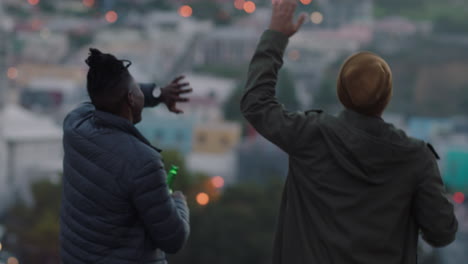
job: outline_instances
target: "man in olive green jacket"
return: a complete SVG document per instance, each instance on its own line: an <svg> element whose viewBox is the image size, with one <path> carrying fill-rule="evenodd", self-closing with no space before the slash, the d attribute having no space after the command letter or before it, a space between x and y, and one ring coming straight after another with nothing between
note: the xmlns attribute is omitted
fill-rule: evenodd
<svg viewBox="0 0 468 264"><path fill-rule="evenodd" d="M427 242L436 247L445 246L454 240L458 225L453 212L453 205L447 200L436 160L437 153L424 142L408 137L404 132L385 122L380 118L392 95L392 77L390 68L384 60L371 52L361 52L350 57L343 65L338 80L338 95L345 108L337 117L315 110L303 112L289 112L275 99L275 87L283 56L289 37L296 33L306 18L302 15L297 23L292 22L297 1L292 0L274 1L271 27L263 34L250 66L246 90L241 102L241 112L259 133L289 154L289 172L284 188L274 245L274 264L314 263L321 264L357 263L362 264L416 264L418 235L420 231Z"/></svg>

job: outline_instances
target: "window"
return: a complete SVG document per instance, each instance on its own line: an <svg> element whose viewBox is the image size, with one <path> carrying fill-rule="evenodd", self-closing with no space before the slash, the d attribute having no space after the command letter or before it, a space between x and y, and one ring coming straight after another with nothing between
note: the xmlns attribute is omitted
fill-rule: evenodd
<svg viewBox="0 0 468 264"><path fill-rule="evenodd" d="M226 147L230 146L230 141L228 137L224 135L223 135L220 140L220 144L224 147Z"/></svg>
<svg viewBox="0 0 468 264"><path fill-rule="evenodd" d="M203 144L206 143L207 137L205 133L200 133L197 138L197 140L199 144Z"/></svg>

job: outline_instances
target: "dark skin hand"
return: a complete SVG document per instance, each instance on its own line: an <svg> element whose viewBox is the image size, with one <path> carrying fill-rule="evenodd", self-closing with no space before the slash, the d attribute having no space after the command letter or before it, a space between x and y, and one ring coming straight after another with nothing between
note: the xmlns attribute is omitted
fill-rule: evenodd
<svg viewBox="0 0 468 264"><path fill-rule="evenodd" d="M184 112L176 107L176 103L181 102L187 102L190 100L187 98L181 97L181 95L186 94L193 92L193 88L183 89L191 85L187 82L181 82L186 76L180 76L175 78L171 83L161 89L161 101L167 106L168 110L174 113L178 114L182 114Z"/></svg>

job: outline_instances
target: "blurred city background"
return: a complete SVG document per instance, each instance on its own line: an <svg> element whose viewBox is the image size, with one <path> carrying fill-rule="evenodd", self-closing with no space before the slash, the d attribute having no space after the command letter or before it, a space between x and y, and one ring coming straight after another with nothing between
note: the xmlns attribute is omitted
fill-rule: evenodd
<svg viewBox="0 0 468 264"><path fill-rule="evenodd" d="M248 64L260 35L269 26L270 0L0 0L0 263L17 264L58 263L58 239L62 168L61 123L66 114L79 103L86 100L86 59L90 46L132 61L131 73L140 82L154 82L163 86L178 74L185 74L194 89L191 102L181 106L185 111L185 115L173 115L163 106L145 110L143 120L137 127L156 146L162 149L167 169L172 164L180 166L180 176L176 180L176 187L186 192L192 212L192 234L184 251L169 258L171 263L233 263L256 264L271 263L272 244L283 181L287 172L287 156L255 132L240 115L239 104ZM308 13L309 19L300 32L290 40L278 86L278 97L289 110L323 109L336 114L341 108L335 94L335 83L340 64L347 56L359 50L369 50L384 56L394 71L394 98L383 119L407 131L409 135L431 142L440 154L440 168L460 224L456 241L448 247L435 250L421 242L418 262L426 264L455 264L468 263L468 186L468 2L464 0L300 0L299 11Z"/></svg>

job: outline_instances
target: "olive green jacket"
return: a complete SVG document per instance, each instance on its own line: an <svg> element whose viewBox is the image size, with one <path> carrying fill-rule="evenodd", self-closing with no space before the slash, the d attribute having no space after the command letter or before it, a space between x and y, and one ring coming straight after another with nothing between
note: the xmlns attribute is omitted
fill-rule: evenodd
<svg viewBox="0 0 468 264"><path fill-rule="evenodd" d="M260 134L289 154L289 171L284 188L274 245L274 264L312 263L325 264L357 263L362 264L414 264L417 260L417 247L419 230L428 243L437 247L447 245L454 240L458 225L451 204L446 197L444 188L436 160L436 154L426 143L409 137L402 131L376 117L365 116L350 110L345 110L337 116L329 115L321 111L289 112L275 99L275 88L278 72L282 65L282 58L289 39L281 33L267 30L263 35L250 65L245 93L241 101L241 110L244 116Z"/></svg>

